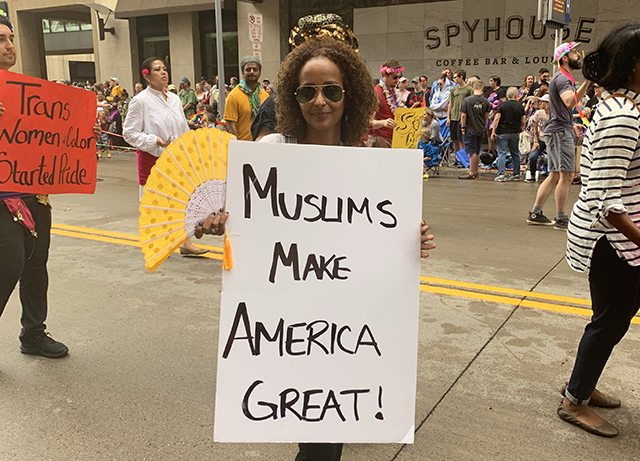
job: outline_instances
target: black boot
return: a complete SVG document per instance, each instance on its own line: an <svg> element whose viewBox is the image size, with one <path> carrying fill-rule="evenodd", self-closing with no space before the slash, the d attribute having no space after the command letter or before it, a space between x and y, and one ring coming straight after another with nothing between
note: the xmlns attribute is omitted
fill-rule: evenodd
<svg viewBox="0 0 640 461"><path fill-rule="evenodd" d="M49 333L42 332L35 335L25 336L20 338L21 342L20 351L24 354L38 355L49 358L59 358L67 355L68 351L67 346L60 342L55 341L50 335Z"/></svg>

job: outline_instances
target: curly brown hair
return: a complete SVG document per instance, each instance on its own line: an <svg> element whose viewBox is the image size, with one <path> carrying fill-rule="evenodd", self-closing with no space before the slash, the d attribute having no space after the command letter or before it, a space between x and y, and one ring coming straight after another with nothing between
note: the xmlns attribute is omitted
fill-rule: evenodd
<svg viewBox="0 0 640 461"><path fill-rule="evenodd" d="M364 61L358 53L349 46L335 39L327 37L318 37L303 43L289 54L281 65L277 76L276 111L277 124L276 131L299 139L304 139L307 127L299 104L294 94L299 85L299 77L302 67L312 58L325 57L334 62L340 71L343 81L345 102L344 113L341 124L341 140L344 145L361 145L363 140L369 129L370 124L377 107L377 99L371 81L371 75Z"/></svg>

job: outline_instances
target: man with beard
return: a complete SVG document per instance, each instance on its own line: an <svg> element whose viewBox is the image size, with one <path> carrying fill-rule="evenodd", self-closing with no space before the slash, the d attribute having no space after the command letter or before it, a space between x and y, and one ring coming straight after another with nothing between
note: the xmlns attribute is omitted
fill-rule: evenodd
<svg viewBox="0 0 640 461"><path fill-rule="evenodd" d="M570 187L573 179L575 167L575 149L573 135L581 139L584 135L582 125L573 125L572 111L576 105L576 100L582 100L590 83L586 79L576 92L575 81L570 73L581 68L580 55L576 48L580 43L573 42L561 44L555 51L554 60L560 67L549 83L549 121L545 128L545 136L549 167L549 175L538 189L534 206L527 219L527 224L553 226L557 230L566 230L568 226L568 218L565 211ZM556 219L555 223L542 214L542 208L555 188Z"/></svg>
<svg viewBox="0 0 640 461"><path fill-rule="evenodd" d="M543 67L539 71L539 80L533 83L529 91L529 95L536 96L539 90L542 85L547 85L549 80L549 70Z"/></svg>
<svg viewBox="0 0 640 461"><path fill-rule="evenodd" d="M259 82L261 74L261 64L258 58L251 56L245 56L241 61L241 70L243 78L240 82L229 94L226 101L224 118L227 123L228 131L240 140L252 140L251 127L261 105L270 96L263 89Z"/></svg>

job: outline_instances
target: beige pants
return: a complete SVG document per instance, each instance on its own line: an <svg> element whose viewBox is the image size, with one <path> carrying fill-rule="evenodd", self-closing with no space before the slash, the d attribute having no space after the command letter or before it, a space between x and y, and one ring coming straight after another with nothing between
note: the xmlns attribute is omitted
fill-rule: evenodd
<svg viewBox="0 0 640 461"><path fill-rule="evenodd" d="M392 139L379 136L372 136L368 139L367 144L368 147L387 148L391 148L392 146Z"/></svg>

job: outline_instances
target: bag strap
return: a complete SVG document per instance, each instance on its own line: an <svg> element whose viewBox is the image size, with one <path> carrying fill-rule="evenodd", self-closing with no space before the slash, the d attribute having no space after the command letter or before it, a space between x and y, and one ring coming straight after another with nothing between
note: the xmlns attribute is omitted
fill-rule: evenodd
<svg viewBox="0 0 640 461"><path fill-rule="evenodd" d="M616 93L615 94L611 94L605 98L604 98L602 102L604 102L609 99L616 97L622 97L628 100L634 105L636 109L640 112L640 108L635 102L632 98L624 94Z"/></svg>

